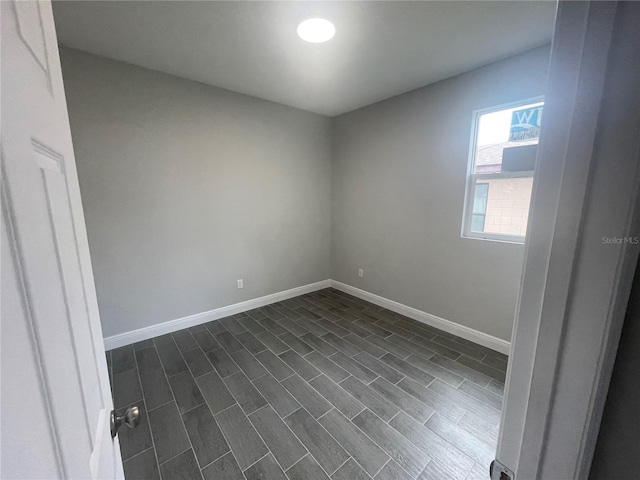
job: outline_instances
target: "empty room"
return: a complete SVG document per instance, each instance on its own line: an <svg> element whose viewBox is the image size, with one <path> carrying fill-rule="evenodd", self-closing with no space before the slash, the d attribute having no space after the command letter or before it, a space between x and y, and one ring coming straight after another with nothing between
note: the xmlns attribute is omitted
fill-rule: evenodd
<svg viewBox="0 0 640 480"><path fill-rule="evenodd" d="M2 478L324 480L475 480L636 478L640 473L638 389L633 380L638 363L638 299L640 104L640 4L627 2L484 1L2 1Z"/></svg>

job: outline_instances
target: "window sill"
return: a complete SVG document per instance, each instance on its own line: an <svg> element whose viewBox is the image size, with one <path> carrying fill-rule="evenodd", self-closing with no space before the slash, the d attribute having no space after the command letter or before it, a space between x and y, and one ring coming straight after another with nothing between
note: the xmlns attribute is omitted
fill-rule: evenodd
<svg viewBox="0 0 640 480"><path fill-rule="evenodd" d="M520 245L524 245L525 241L525 237L515 236L494 236L482 235L462 234L460 237L464 239L481 240L502 243L506 243Z"/></svg>

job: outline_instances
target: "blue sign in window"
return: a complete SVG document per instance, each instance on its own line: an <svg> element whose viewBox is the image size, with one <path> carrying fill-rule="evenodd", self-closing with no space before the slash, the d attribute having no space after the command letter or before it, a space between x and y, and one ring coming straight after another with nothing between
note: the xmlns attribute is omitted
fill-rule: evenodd
<svg viewBox="0 0 640 480"><path fill-rule="evenodd" d="M534 139L539 137L543 106L541 105L535 107L512 111L511 125L510 128L509 141L522 141Z"/></svg>

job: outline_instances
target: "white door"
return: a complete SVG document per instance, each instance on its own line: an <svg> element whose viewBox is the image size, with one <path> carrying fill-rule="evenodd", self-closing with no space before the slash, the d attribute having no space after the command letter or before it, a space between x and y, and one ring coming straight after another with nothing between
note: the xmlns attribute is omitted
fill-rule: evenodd
<svg viewBox="0 0 640 480"><path fill-rule="evenodd" d="M119 446L110 436L110 413L112 406L106 362L67 111L51 5L49 1L1 1L1 40L2 210L1 395L1 452L0 477L4 479L25 478L113 479L123 477Z"/></svg>

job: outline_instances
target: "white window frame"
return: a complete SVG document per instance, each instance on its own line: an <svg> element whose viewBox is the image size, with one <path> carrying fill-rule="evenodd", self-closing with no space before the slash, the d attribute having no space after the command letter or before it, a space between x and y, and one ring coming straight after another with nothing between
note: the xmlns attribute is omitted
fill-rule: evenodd
<svg viewBox="0 0 640 480"><path fill-rule="evenodd" d="M509 234L505 234L481 232L472 232L471 227L473 212L473 207L475 184L478 178L486 179L509 178L527 178L535 176L533 171L490 173L474 173L477 148L477 140L480 117L485 114L491 113L502 110L510 109L537 103L544 102L544 95L516 101L473 111L472 116L472 127L469 145L469 153L467 171L467 178L465 190L465 196L463 212L461 237L468 238L502 242L523 244L525 240L525 236Z"/></svg>

